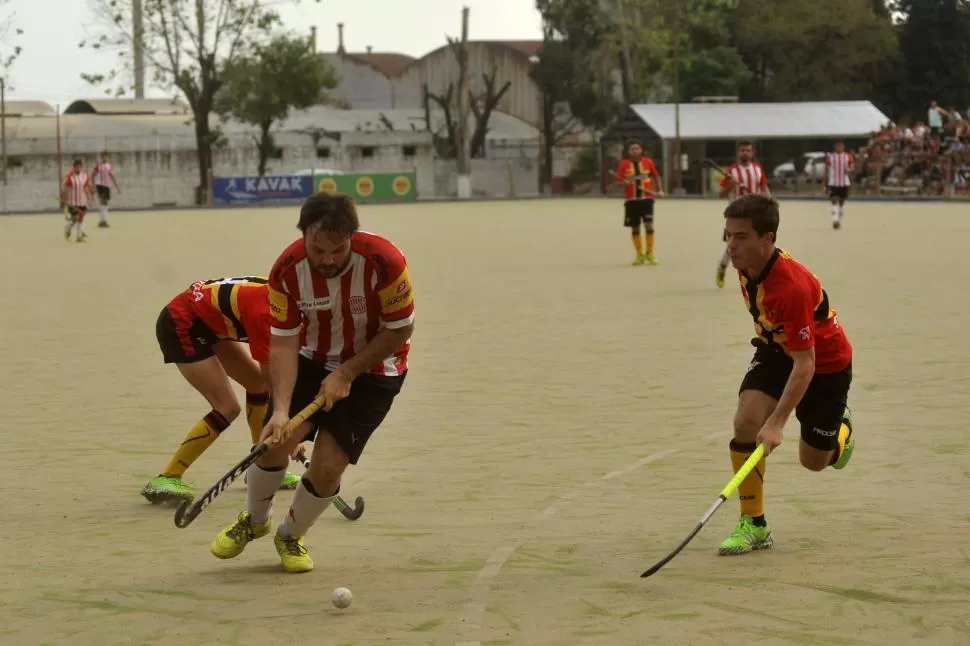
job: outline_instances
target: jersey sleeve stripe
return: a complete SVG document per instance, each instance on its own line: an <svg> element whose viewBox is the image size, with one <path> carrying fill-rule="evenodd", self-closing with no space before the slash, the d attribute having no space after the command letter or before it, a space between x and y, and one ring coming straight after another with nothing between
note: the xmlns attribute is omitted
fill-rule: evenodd
<svg viewBox="0 0 970 646"><path fill-rule="evenodd" d="M405 318L391 321L383 320L382 324L385 328L393 330L403 328L413 324L415 319L415 316L412 310L410 315Z"/></svg>

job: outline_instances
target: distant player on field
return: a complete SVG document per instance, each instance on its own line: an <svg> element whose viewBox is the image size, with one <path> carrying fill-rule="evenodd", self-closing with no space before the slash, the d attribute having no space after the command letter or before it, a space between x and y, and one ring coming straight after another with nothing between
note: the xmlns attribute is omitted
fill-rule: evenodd
<svg viewBox="0 0 970 646"><path fill-rule="evenodd" d="M174 363L182 375L209 403L212 410L191 429L165 468L145 485L140 494L153 503L194 499L193 487L183 481L184 473L238 416L241 410L229 379L241 385L246 389L246 415L254 444L259 440L269 407L264 365L268 362L270 320L267 279L255 276L196 281L168 303L157 318L156 335L165 363ZM281 481L281 488L294 489L299 479L299 475L287 473Z"/></svg>
<svg viewBox="0 0 970 646"><path fill-rule="evenodd" d="M66 177L62 187L60 198L60 204L62 208L68 206L68 220L64 230L64 239L70 241L72 228L76 227L76 242L85 242L88 238L83 228L83 224L90 200L93 196L93 189L90 177L84 169L84 162L80 159L75 159L71 170Z"/></svg>
<svg viewBox="0 0 970 646"><path fill-rule="evenodd" d="M854 439L847 399L851 381L852 348L826 293L815 276L789 254L775 246L779 221L778 202L765 195L748 194L730 203L724 212L730 259L737 270L745 306L753 318L756 335L752 340L756 352L741 383L730 454L735 473L761 442L767 455L781 444L783 429L793 411L801 426L799 457L802 466L813 471L845 468L854 451ZM720 555L734 555L772 547L773 539L764 516L764 482L766 462L763 458L738 488L742 516L732 534L720 544Z"/></svg>
<svg viewBox="0 0 970 646"><path fill-rule="evenodd" d="M767 176L762 166L754 160L754 147L750 141L740 141L738 151L738 160L727 169L727 176L721 179L719 195L723 198L727 197L732 200L744 195L753 194L770 194L767 182ZM719 262L716 277L716 283L719 288L724 288L726 272L729 262L729 256L726 249ZM727 241L726 231L723 240Z"/></svg>
<svg viewBox="0 0 970 646"><path fill-rule="evenodd" d="M291 451L303 439L314 439L311 463L273 540L285 572L307 572L314 567L303 540L306 533L339 493L342 475L348 465L357 463L368 441L387 415L405 380L414 318L414 302L408 268L402 252L385 238L360 231L355 205L347 195L316 193L302 205L298 226L304 236L288 246L273 266L269 281L269 304L273 318L269 362L274 411L262 434L273 439L273 448L248 470L247 508L213 540L210 549L215 556L226 559L238 556L249 542L269 534L273 501ZM326 397L324 407L291 433L283 433L288 420L320 394Z"/></svg>
<svg viewBox="0 0 970 646"><path fill-rule="evenodd" d="M827 192L831 201L831 207L832 225L834 229L839 229L844 215L844 205L848 197L851 183L851 173L855 170L854 158L852 154L846 151L842 139L835 142L835 152L826 153L825 164L827 184Z"/></svg>
<svg viewBox="0 0 970 646"><path fill-rule="evenodd" d="M102 152L100 161L96 163L93 169L93 177L95 188L100 204L100 213L99 228L108 228L109 226L107 219L108 210L111 199L111 189L108 184L109 180L114 186L115 190L119 193L121 192L118 186L115 175L113 171L113 167L108 158L108 152Z"/></svg>
<svg viewBox="0 0 970 646"><path fill-rule="evenodd" d="M658 264L654 252L655 235L654 224L654 197L663 197L662 180L660 174L651 158L643 156L642 144L638 141L629 141L626 148L626 158L620 162L615 175L616 181L624 184L625 201L624 206L624 226L631 228L633 244L636 254L633 265ZM641 232L641 221L644 225L646 234L646 250L644 253L643 238ZM653 187L656 179L656 191Z"/></svg>

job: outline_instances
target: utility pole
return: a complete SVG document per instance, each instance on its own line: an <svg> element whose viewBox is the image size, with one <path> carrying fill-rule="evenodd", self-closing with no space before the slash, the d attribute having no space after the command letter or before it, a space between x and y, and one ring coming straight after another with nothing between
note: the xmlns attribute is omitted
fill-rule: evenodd
<svg viewBox="0 0 970 646"><path fill-rule="evenodd" d="M468 37L469 9L467 6L462 8L462 20L461 39L458 45L457 57L459 66L457 140L456 144L458 181L457 186L459 199L468 199L472 196L470 165L468 157L468 142L467 138L468 128L469 97L468 76L468 51L467 47Z"/></svg>
<svg viewBox="0 0 970 646"><path fill-rule="evenodd" d="M8 183L7 173L6 122L5 95L5 79L0 76L0 158L2 158L2 183L5 188Z"/></svg>
<svg viewBox="0 0 970 646"><path fill-rule="evenodd" d="M682 190L681 145L680 122L680 85L679 70L680 66L681 20L681 7L683 0L674 0L675 6L673 25L673 36L674 40L673 47L673 94L675 117L675 139L673 149L674 166L673 173L673 189L672 193L679 194Z"/></svg>
<svg viewBox="0 0 970 646"><path fill-rule="evenodd" d="M136 99L145 99L145 94L144 29L144 22L142 0L132 0L132 12L133 56L134 88Z"/></svg>

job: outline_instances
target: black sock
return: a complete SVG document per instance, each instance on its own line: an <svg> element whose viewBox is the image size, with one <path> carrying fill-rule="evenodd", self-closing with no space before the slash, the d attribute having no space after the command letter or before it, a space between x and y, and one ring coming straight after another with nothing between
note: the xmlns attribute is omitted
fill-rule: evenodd
<svg viewBox="0 0 970 646"><path fill-rule="evenodd" d="M757 527L766 527L767 525L764 515L752 517L752 523Z"/></svg>

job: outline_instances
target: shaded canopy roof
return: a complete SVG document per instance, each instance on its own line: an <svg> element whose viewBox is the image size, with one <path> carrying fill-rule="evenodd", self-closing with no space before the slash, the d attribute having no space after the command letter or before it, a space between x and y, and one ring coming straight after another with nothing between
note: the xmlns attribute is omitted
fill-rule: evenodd
<svg viewBox="0 0 970 646"><path fill-rule="evenodd" d="M686 103L680 105L680 137L685 140L799 138L862 137L880 129L890 119L868 101L836 101L831 102L773 103L726 103L710 104ZM675 104L637 104L630 106L632 112L662 139L675 139Z"/></svg>
<svg viewBox="0 0 970 646"><path fill-rule="evenodd" d="M64 114L134 115L181 115L190 113L188 106L180 101L171 99L80 99L71 103L64 112Z"/></svg>

